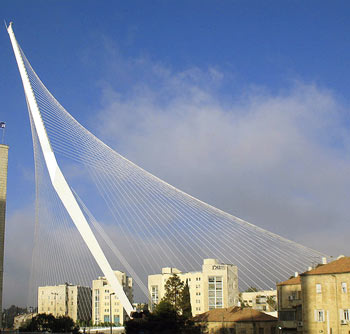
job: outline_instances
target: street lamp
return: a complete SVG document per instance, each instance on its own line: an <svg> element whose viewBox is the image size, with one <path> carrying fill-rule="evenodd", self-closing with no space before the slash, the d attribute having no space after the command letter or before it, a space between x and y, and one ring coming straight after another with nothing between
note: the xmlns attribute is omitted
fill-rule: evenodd
<svg viewBox="0 0 350 334"><path fill-rule="evenodd" d="M112 334L112 305L111 296L116 294L113 292L112 293L111 292L109 296L110 302L110 334Z"/></svg>

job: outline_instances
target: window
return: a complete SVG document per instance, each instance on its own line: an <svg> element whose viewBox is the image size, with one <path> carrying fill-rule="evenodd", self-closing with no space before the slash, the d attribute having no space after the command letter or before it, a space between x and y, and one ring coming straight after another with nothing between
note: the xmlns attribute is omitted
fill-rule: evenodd
<svg viewBox="0 0 350 334"><path fill-rule="evenodd" d="M99 319L99 289L95 289L94 291L95 295L95 320L94 318L95 324L98 324L100 320Z"/></svg>
<svg viewBox="0 0 350 334"><path fill-rule="evenodd" d="M110 322L109 317L109 315L104 315L104 322L105 322L109 323Z"/></svg>
<svg viewBox="0 0 350 334"><path fill-rule="evenodd" d="M342 293L347 293L347 283L346 282L342 282L341 285Z"/></svg>
<svg viewBox="0 0 350 334"><path fill-rule="evenodd" d="M345 309L341 310L341 318L342 320L349 321L350 319L350 310L348 309Z"/></svg>
<svg viewBox="0 0 350 334"><path fill-rule="evenodd" d="M272 326L271 329L271 334L276 334L276 327Z"/></svg>
<svg viewBox="0 0 350 334"><path fill-rule="evenodd" d="M264 328L259 328L259 334L264 334Z"/></svg>
<svg viewBox="0 0 350 334"><path fill-rule="evenodd" d="M324 310L315 310L315 321L320 322L324 322Z"/></svg>
<svg viewBox="0 0 350 334"><path fill-rule="evenodd" d="M316 293L320 294L321 292L322 294L322 288L321 284L316 284Z"/></svg>
<svg viewBox="0 0 350 334"><path fill-rule="evenodd" d="M158 286L156 285L154 286L152 286L151 289L151 293L152 303L154 304L158 304L158 297L159 299L158 292Z"/></svg>
<svg viewBox="0 0 350 334"><path fill-rule="evenodd" d="M222 308L223 306L223 285L222 276L209 276L208 279L208 284L209 306L209 310L217 308Z"/></svg>

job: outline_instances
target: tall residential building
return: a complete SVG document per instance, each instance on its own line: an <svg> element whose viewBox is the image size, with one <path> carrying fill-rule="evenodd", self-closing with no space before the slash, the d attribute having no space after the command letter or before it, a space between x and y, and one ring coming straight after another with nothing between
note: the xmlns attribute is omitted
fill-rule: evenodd
<svg viewBox="0 0 350 334"><path fill-rule="evenodd" d="M277 290L262 290L260 291L242 292L240 295L241 303L243 303L242 307L243 306L249 307L253 309L265 312L273 312L277 311Z"/></svg>
<svg viewBox="0 0 350 334"><path fill-rule="evenodd" d="M127 315L123 307L118 298L114 293L106 278L104 277L100 277L96 280L93 280L92 287L92 299L93 303L92 308L92 319L94 326L102 323L112 323L116 325L123 325L126 319ZM132 278L127 276L124 272L118 271L114 271L115 274L118 280L122 285L125 292L131 303L133 302L133 283Z"/></svg>
<svg viewBox="0 0 350 334"><path fill-rule="evenodd" d="M165 295L165 283L173 274L177 274L183 282L187 281L189 286L192 311L192 316L217 308L224 308L237 305L239 300L238 283L238 273L237 266L230 264L221 264L215 259L204 259L202 267L202 271L194 272L182 272L175 268L162 268L162 274L148 275L148 288L151 298L152 305L158 304Z"/></svg>
<svg viewBox="0 0 350 334"><path fill-rule="evenodd" d="M9 146L0 144L0 314L2 314L2 304L3 282L3 273L4 251L4 246L5 224L6 199L7 187L7 180L8 158L8 152ZM2 328L2 317L0 317L0 328Z"/></svg>
<svg viewBox="0 0 350 334"><path fill-rule="evenodd" d="M82 286L72 285L67 283L62 285L38 287L38 313L52 314L55 316L70 316L75 322L82 323L88 323L91 319L91 306L92 302L91 293L91 288Z"/></svg>

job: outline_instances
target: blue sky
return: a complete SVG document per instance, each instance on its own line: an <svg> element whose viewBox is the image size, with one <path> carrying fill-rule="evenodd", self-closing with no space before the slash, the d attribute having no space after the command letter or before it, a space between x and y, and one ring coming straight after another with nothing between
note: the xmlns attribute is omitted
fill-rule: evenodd
<svg viewBox="0 0 350 334"><path fill-rule="evenodd" d="M350 4L346 1L144 1L34 1L2 0L0 6L0 13L7 22L13 21L16 37L33 67L49 90L76 119L118 151L167 181L210 203L253 223L333 255L350 251L345 235L349 230L349 149L350 25L349 20ZM7 32L3 26L0 33L0 79L1 101L0 120L7 123L6 142L10 147L8 190L7 233L9 243L16 242L19 230L31 231L25 221L33 210L34 192L32 144L29 123L23 91ZM21 263L18 258L9 256L5 268L7 280L21 272ZM198 172L198 164L207 167ZM10 243L6 253L12 253Z"/></svg>

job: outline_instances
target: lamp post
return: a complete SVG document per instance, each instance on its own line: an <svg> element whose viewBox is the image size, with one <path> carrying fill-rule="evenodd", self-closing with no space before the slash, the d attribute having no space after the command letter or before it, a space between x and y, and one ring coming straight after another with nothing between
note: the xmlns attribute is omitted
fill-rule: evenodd
<svg viewBox="0 0 350 334"><path fill-rule="evenodd" d="M112 326L112 303L111 296L116 294L114 293L114 291L113 293L110 293L109 298L110 296L109 300L110 298L110 334L112 334L112 330L113 332L112 328L113 324Z"/></svg>

